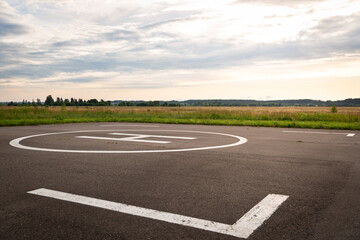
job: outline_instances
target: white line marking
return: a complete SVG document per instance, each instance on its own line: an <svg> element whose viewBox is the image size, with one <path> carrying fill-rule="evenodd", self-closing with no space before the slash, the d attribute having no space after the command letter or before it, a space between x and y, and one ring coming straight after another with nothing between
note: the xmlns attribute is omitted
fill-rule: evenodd
<svg viewBox="0 0 360 240"><path fill-rule="evenodd" d="M146 131L178 132L195 133L206 134L210 134L231 137L238 139L238 141L234 143L223 145L212 146L204 147L186 148L180 149L172 149L150 150L140 150L118 151L91 150L79 150L57 149L45 148L26 146L21 144L20 142L26 139L45 136L64 134L82 133L89 132L100 132L119 131L117 130L82 130L80 131L59 132L53 133L49 133L33 135L22 137L12 140L9 144L14 147L22 149L40 151L56 152L77 153L112 153L110 154L119 153L161 153L176 152L195 151L204 150L217 149L237 146L246 143L247 139L239 136L228 134L222 133L208 132L196 131L174 130L120 130L123 131L139 131L143 132Z"/></svg>
<svg viewBox="0 0 360 240"><path fill-rule="evenodd" d="M136 142L153 143L163 144L172 143L169 141L165 141L147 140L140 140L136 138L141 138L148 137L145 135L137 135L137 137L119 138L104 137L88 136L76 136L76 138L90 139L99 140L105 140L122 141Z"/></svg>
<svg viewBox="0 0 360 240"><path fill-rule="evenodd" d="M298 133L313 134L325 134L330 135L328 134L333 135L345 135L349 137L351 137L355 135L354 133L340 133L324 132L317 132L301 131L284 131L282 132L289 133Z"/></svg>
<svg viewBox="0 0 360 240"><path fill-rule="evenodd" d="M136 125L120 124L110 124L108 125L99 125L102 127L111 127L115 126L120 127L126 126L124 127L152 127L156 128L160 126L152 125Z"/></svg>
<svg viewBox="0 0 360 240"><path fill-rule="evenodd" d="M241 238L247 238L269 218L284 201L290 196L274 194L269 194L234 224L230 225L186 216L165 212L145 208L109 201L73 194L42 188L27 192L31 194L42 196L85 205L91 206L114 211L137 216L158 220L167 222L214 232L234 236Z"/></svg>
<svg viewBox="0 0 360 240"><path fill-rule="evenodd" d="M163 138L176 139L193 140L198 138L190 137L184 137L176 136L160 135L151 135L135 134L118 133L110 133L108 134L115 135L119 135L130 136L134 136L138 137L136 136L147 138Z"/></svg>
<svg viewBox="0 0 360 240"><path fill-rule="evenodd" d="M242 231L242 235L248 237L270 217L277 209L281 204L287 200L289 196L276 194L269 194L262 200L250 210L232 226L235 230Z"/></svg>

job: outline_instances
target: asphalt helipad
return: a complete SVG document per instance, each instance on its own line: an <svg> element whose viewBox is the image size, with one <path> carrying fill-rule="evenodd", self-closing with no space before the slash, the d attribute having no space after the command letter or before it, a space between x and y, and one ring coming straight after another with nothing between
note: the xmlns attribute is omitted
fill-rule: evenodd
<svg viewBox="0 0 360 240"><path fill-rule="evenodd" d="M130 123L87 123L80 124L53 125L0 128L0 239L360 239L360 131L322 130L189 125L144 124Z"/></svg>

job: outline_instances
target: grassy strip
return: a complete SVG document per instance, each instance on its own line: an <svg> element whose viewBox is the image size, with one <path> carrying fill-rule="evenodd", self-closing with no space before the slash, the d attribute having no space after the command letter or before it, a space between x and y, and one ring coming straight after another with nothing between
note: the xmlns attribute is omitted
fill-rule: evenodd
<svg viewBox="0 0 360 240"><path fill-rule="evenodd" d="M316 121L277 121L245 120L241 121L237 120L230 120L208 119L176 119L154 118L78 118L76 119L65 119L61 120L55 119L35 119L13 120L4 120L0 121L0 126L19 126L30 125L53 124L78 123L95 122L129 122L152 123L181 124L192 124L215 125L242 126L252 126L273 127L296 128L328 129L360 130L360 123L332 122Z"/></svg>
<svg viewBox="0 0 360 240"><path fill-rule="evenodd" d="M22 107L10 108L4 107L0 109L0 126L11 126L72 123L93 122L132 122L184 124L228 125L244 126L284 127L289 128L294 127L298 128L335 129L339 129L360 130L360 117L359 113L350 114L328 113L283 112L279 112L279 108L267 108L266 111L259 112L257 108L250 108L245 111L234 108L184 108L146 108L136 107L130 108L110 107L82 108L69 107L65 108L27 107Z"/></svg>

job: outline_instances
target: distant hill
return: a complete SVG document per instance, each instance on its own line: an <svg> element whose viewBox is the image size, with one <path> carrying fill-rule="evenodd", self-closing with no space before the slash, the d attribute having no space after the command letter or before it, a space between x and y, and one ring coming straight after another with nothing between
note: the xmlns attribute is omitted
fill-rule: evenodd
<svg viewBox="0 0 360 240"><path fill-rule="evenodd" d="M321 106L328 107L335 106L360 107L360 98L350 98L350 99L331 101L330 100L326 101L306 99L290 100L269 100L265 101L259 100L232 100L220 99L198 100L174 101L127 101L117 100L110 102L114 105L131 106L270 106Z"/></svg>

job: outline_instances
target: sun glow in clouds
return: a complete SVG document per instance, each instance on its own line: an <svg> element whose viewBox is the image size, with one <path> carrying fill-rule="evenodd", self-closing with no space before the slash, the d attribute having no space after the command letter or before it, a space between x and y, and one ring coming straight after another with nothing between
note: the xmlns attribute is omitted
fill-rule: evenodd
<svg viewBox="0 0 360 240"><path fill-rule="evenodd" d="M65 97L120 99L168 100L182 98L228 98L283 99L288 98L341 99L360 96L354 89L359 89L360 75L359 69L360 63L360 2L348 0L305 0L295 1L273 0L187 1L135 1L127 2L110 0L104 1L37 0L17 1L0 1L0 101L42 98L49 94Z"/></svg>

